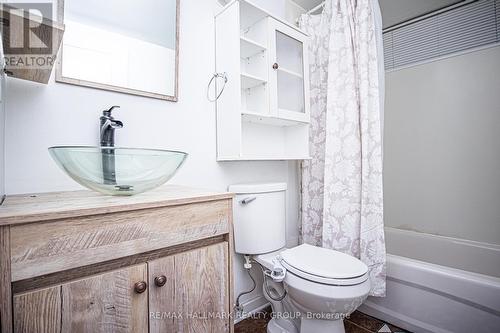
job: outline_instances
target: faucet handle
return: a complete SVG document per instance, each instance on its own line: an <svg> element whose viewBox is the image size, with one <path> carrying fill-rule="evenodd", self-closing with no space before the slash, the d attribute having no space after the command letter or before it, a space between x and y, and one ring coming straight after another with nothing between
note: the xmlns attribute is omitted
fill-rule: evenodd
<svg viewBox="0 0 500 333"><path fill-rule="evenodd" d="M116 105L114 106L113 106L107 110L105 110L103 111L103 115L108 116L110 116L113 109L118 108L119 108L121 107Z"/></svg>
<svg viewBox="0 0 500 333"><path fill-rule="evenodd" d="M118 120L112 120L110 126L114 129L118 129L123 128L123 122Z"/></svg>

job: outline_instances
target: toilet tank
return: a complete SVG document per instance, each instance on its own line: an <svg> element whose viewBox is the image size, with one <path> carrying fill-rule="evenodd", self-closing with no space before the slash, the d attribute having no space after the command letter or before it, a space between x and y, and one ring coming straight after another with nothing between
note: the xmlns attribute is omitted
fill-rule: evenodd
<svg viewBox="0 0 500 333"><path fill-rule="evenodd" d="M235 252L243 254L262 254L278 250L284 247L286 242L286 183L251 183L247 184L240 184L230 185L228 190L236 194L233 203L233 215Z"/></svg>

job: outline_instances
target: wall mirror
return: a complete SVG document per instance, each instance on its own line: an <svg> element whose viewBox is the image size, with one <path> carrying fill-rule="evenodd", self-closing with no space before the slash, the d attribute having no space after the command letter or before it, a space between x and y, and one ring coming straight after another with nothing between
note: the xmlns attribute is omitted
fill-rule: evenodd
<svg viewBox="0 0 500 333"><path fill-rule="evenodd" d="M65 23L65 32L56 70L56 81L66 83L173 101L177 101L178 86L179 0L143 0L139 1L121 0L58 0L58 20Z"/></svg>

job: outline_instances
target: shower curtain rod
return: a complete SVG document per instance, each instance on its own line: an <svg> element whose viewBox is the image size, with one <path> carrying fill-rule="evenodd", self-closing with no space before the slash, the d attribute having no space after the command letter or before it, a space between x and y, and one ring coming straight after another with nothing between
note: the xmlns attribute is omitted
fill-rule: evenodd
<svg viewBox="0 0 500 333"><path fill-rule="evenodd" d="M385 33L408 25L422 20L448 11L457 8L479 1L480 0L463 0L459 2L449 6L439 9L435 11L418 16L406 21L397 24L384 29L383 28L383 33ZM308 14L312 14L318 10L323 8L326 2L325 0L318 5L305 13Z"/></svg>

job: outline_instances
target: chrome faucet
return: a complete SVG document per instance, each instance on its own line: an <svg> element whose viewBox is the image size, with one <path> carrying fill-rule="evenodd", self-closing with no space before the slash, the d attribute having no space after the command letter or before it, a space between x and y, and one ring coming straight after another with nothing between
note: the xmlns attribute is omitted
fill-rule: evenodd
<svg viewBox="0 0 500 333"><path fill-rule="evenodd" d="M100 145L103 147L114 147L114 133L115 129L123 128L123 124L120 120L115 120L111 114L112 110L120 106L112 106L111 108L102 112L102 116L100 118Z"/></svg>

